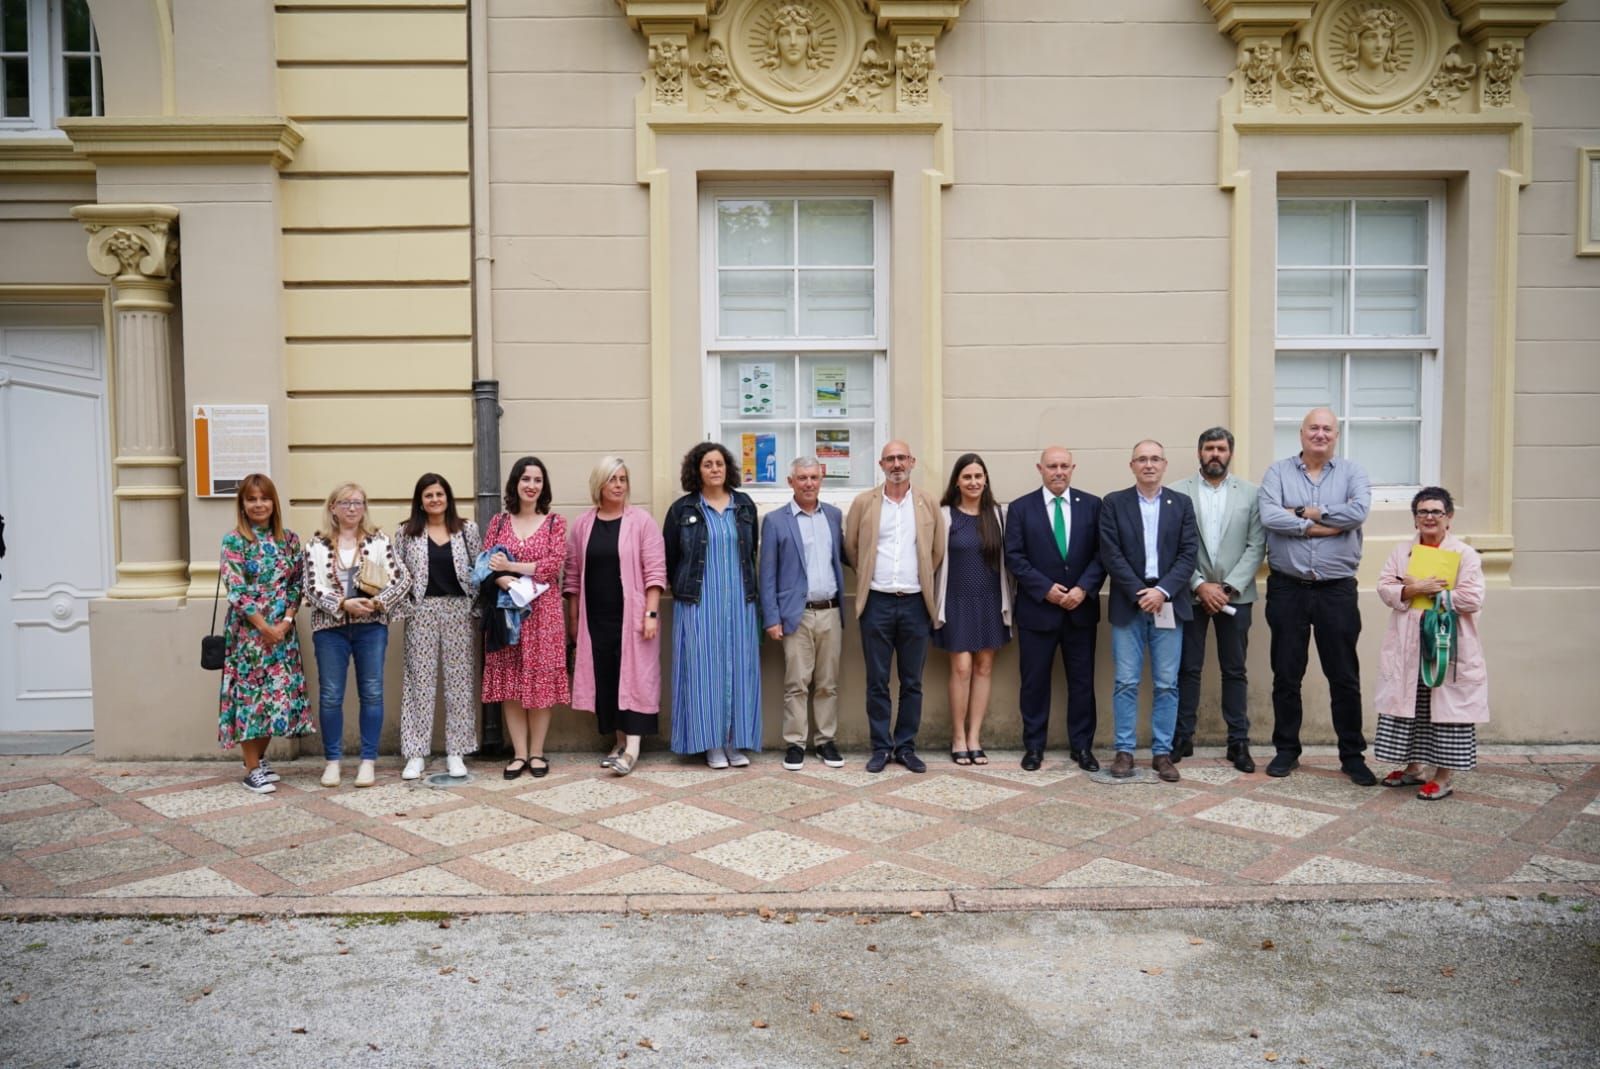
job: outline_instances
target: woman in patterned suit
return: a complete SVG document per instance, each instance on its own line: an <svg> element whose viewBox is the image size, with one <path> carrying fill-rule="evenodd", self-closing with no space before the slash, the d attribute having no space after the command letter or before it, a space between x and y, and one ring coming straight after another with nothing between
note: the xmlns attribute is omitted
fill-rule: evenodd
<svg viewBox="0 0 1600 1069"><path fill-rule="evenodd" d="M452 488L443 476L427 472L415 483L410 518L396 530L395 542L401 562L411 579L405 642L406 667L401 712L402 752L407 759L401 778L418 780L423 774L431 747L438 678L442 668L446 712L445 741L448 774L458 778L468 775L462 756L477 749L472 621L473 599L472 567L483 546L476 524L458 516Z"/></svg>

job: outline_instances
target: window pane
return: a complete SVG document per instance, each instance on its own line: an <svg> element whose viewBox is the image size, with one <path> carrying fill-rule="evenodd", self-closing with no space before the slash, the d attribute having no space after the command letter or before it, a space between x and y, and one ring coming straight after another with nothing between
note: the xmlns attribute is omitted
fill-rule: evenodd
<svg viewBox="0 0 1600 1069"><path fill-rule="evenodd" d="M63 58L63 66L65 71L66 93L66 116L93 116L93 91L90 69L90 59L86 56Z"/></svg>
<svg viewBox="0 0 1600 1069"><path fill-rule="evenodd" d="M723 426L722 443L729 449L740 469L741 484L744 488L759 487L768 488L783 487L794 455L794 440L795 432L793 424L770 426L753 426L749 424L730 423Z"/></svg>
<svg viewBox="0 0 1600 1069"><path fill-rule="evenodd" d="M865 337L874 335L873 296L873 273L869 270L805 270L800 272L800 335L810 337Z"/></svg>
<svg viewBox="0 0 1600 1069"><path fill-rule="evenodd" d="M1355 333L1362 335L1418 335L1426 333L1426 270L1357 270L1355 281Z"/></svg>
<svg viewBox="0 0 1600 1069"><path fill-rule="evenodd" d="M1364 265L1426 265L1428 256L1427 203L1420 201L1362 201L1356 203L1356 263Z"/></svg>
<svg viewBox="0 0 1600 1069"><path fill-rule="evenodd" d="M784 337L793 335L793 274L789 271L719 271L719 337Z"/></svg>
<svg viewBox="0 0 1600 1069"><path fill-rule="evenodd" d="M1357 422L1346 426L1344 433L1344 454L1362 464L1374 485L1418 485L1420 481L1420 422L1368 423Z"/></svg>
<svg viewBox="0 0 1600 1069"><path fill-rule="evenodd" d="M64 50L70 52L88 52L91 47L91 21L86 0L66 0L62 13L62 23L64 43Z"/></svg>
<svg viewBox="0 0 1600 1069"><path fill-rule="evenodd" d="M101 59L97 53L93 58L94 90L91 115L100 116L105 114L104 103L104 80Z"/></svg>
<svg viewBox="0 0 1600 1069"><path fill-rule="evenodd" d="M799 414L802 419L827 419L870 418L873 414L873 395L874 385L871 355L837 354L802 356L800 363Z"/></svg>
<svg viewBox="0 0 1600 1069"><path fill-rule="evenodd" d="M1415 417L1421 415L1421 355L1417 353L1356 354L1351 361L1350 409L1352 417Z"/></svg>
<svg viewBox="0 0 1600 1069"><path fill-rule="evenodd" d="M760 266L789 265L793 263L793 222L794 202L790 200L722 200L717 202L718 224L718 266Z"/></svg>
<svg viewBox="0 0 1600 1069"><path fill-rule="evenodd" d="M794 419L794 359L792 354L730 353L720 357L719 399L719 417L725 424L757 422L771 420Z"/></svg>
<svg viewBox="0 0 1600 1069"><path fill-rule="evenodd" d="M1276 460L1298 454L1301 448L1299 440L1299 422L1286 422L1274 424L1274 451L1271 460Z"/></svg>
<svg viewBox="0 0 1600 1069"><path fill-rule="evenodd" d="M880 448L872 422L857 422L848 425L804 423L800 425L801 452L816 456L823 466L825 487L868 487L874 484L878 476L877 459Z"/></svg>
<svg viewBox="0 0 1600 1069"><path fill-rule="evenodd" d="M3 70L4 92L4 116L9 117L26 117L30 115L29 102L29 84L28 61L20 58L0 60L0 66Z"/></svg>
<svg viewBox="0 0 1600 1069"><path fill-rule="evenodd" d="M1346 291L1348 272L1341 270L1279 270L1278 275L1278 335L1283 336L1316 336L1345 334L1347 330L1346 311Z"/></svg>
<svg viewBox="0 0 1600 1069"><path fill-rule="evenodd" d="M29 48L28 16L28 0L0 0L0 44L4 51L26 54Z"/></svg>
<svg viewBox="0 0 1600 1069"><path fill-rule="evenodd" d="M1332 352L1280 353L1276 360L1274 387L1274 419L1294 420L1291 428L1298 451L1298 424L1307 412L1316 407L1328 407L1341 416L1343 354Z"/></svg>
<svg viewBox="0 0 1600 1069"><path fill-rule="evenodd" d="M872 200L829 200L800 201L799 214L800 263L806 265L872 266L874 262Z"/></svg>
<svg viewBox="0 0 1600 1069"><path fill-rule="evenodd" d="M1288 200L1279 202L1278 261L1280 266L1308 265L1313 266L1343 265L1349 263L1348 245L1348 203L1340 201L1299 201Z"/></svg>

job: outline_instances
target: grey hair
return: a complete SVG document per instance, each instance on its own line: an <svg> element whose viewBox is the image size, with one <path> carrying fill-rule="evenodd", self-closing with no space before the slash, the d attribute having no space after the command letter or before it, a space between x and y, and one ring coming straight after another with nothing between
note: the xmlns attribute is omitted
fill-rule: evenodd
<svg viewBox="0 0 1600 1069"><path fill-rule="evenodd" d="M1225 440L1229 447L1230 452L1234 451L1235 443L1234 435L1227 428L1220 426L1214 426L1200 433L1197 443L1197 450L1202 448L1209 442L1220 440Z"/></svg>
<svg viewBox="0 0 1600 1069"><path fill-rule="evenodd" d="M821 469L823 466L819 459L814 456L807 455L797 457L791 462L790 469L792 474L806 468L816 468Z"/></svg>

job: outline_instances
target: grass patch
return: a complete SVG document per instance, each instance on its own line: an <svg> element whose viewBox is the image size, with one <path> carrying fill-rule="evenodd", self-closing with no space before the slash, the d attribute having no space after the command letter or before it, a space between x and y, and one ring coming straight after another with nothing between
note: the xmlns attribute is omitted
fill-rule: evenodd
<svg viewBox="0 0 1600 1069"><path fill-rule="evenodd" d="M452 914L446 911L395 911L391 912L356 913L344 915L340 922L340 927L348 929L370 926L390 926L409 921L421 921L438 922L451 919Z"/></svg>

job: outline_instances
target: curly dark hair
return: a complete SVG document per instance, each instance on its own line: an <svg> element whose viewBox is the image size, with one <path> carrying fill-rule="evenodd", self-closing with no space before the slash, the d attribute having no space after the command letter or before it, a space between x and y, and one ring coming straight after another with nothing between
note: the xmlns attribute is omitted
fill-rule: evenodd
<svg viewBox="0 0 1600 1069"><path fill-rule="evenodd" d="M518 493L518 485L527 468L535 465L540 471L544 480L541 492L535 503L535 513L540 514L548 513L552 497L552 488L548 470L543 461L534 456L523 456L514 463L505 486L504 495L504 503L507 512L515 516L519 511L521 502Z"/></svg>
<svg viewBox="0 0 1600 1069"><path fill-rule="evenodd" d="M695 493L702 489L700 466L705 456L714 451L721 453L726 467L726 486L730 491L740 487L740 468L730 451L719 442L701 442L692 448L684 457L681 468L680 483L685 493Z"/></svg>
<svg viewBox="0 0 1600 1069"><path fill-rule="evenodd" d="M1437 486L1429 486L1421 489L1413 498L1411 504L1411 510L1414 514L1422 502L1430 500L1441 502L1446 513L1454 515L1454 502L1448 490Z"/></svg>

